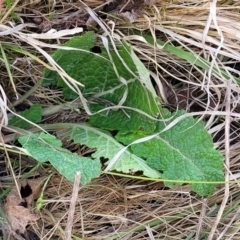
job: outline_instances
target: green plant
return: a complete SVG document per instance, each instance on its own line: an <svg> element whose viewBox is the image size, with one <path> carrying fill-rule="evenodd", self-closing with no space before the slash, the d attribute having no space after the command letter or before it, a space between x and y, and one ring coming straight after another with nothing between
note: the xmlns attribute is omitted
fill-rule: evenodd
<svg viewBox="0 0 240 240"><path fill-rule="evenodd" d="M55 85L63 89L63 95L68 101L80 97L83 107L90 117L88 123L65 124L61 123L41 126L44 130L62 128L68 130L61 136L70 138L77 144L85 145L96 150L90 157L79 156L63 148L60 140L46 132L34 133L24 132L25 136L18 137L25 152L40 162L48 161L63 175L73 182L75 171L82 171L82 183L87 183L93 178L99 176L101 172L100 158L108 159L103 171L119 171L125 173L131 173L139 172L152 179L162 179L170 188L175 184L190 183L193 191L204 196L212 193L215 189L213 182L223 181L223 157L214 147L211 137L205 129L202 121L186 115L185 111L179 111L172 113L162 107L151 83L148 72L129 46L123 42L117 46L106 44L108 39L104 38L104 47L100 47L99 55L93 52L96 42L96 34L89 32L81 36L75 37L65 43L64 48L57 50L52 57L63 70L74 80L70 82L56 71L45 69L42 83L44 86ZM39 120L40 111L36 115L36 124ZM15 124L16 120L11 122L20 128L24 126ZM26 118L29 113L27 114L22 113Z"/></svg>

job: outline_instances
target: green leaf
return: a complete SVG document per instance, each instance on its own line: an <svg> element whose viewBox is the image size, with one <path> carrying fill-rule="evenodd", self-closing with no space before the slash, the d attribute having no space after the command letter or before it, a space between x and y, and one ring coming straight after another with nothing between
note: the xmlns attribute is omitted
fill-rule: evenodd
<svg viewBox="0 0 240 240"><path fill-rule="evenodd" d="M85 145L96 150L91 156L95 159L99 159L103 157L108 159L112 159L124 146L119 143L111 136L109 132L100 130L89 126L84 124L79 124L79 126L70 130L66 133L64 135L69 137L75 141L73 142ZM126 150L120 157L118 161L111 169L125 173L130 173L138 171L142 171L144 175L153 178L160 178L161 174L157 171L148 166L145 161L137 156Z"/></svg>
<svg viewBox="0 0 240 240"><path fill-rule="evenodd" d="M124 132L138 131L140 128L146 132L151 132L155 130L156 124L156 120L151 119L147 116L143 115L144 113L156 118L159 111L152 96L148 90L144 90L142 86L138 80L128 83L128 95L124 104L124 106L130 107L133 109L128 109L120 108L116 110L107 111L91 116L89 121L91 125L99 127L103 129L112 130L118 130ZM110 94L103 96L108 102L110 101L109 105L105 104L95 106L91 105L91 109L96 111L104 108L108 106L114 106L120 101L120 97L122 97L123 93L126 88L123 87ZM135 110L141 110L143 113L139 113Z"/></svg>
<svg viewBox="0 0 240 240"><path fill-rule="evenodd" d="M157 118L159 113L159 102L152 94L153 88L150 87L150 78L147 79L146 71L142 82L140 76L142 76L141 66L130 48L124 44L118 47L117 53L111 49L109 55L104 48L101 48L101 54L95 54L88 52L58 49L54 54L53 58L70 76L84 85L81 89L84 96L89 102L89 107L92 112L95 113L109 107L119 106L114 109L109 109L90 116L90 123L95 126L109 130L118 130L126 132L131 131L136 131L143 128L146 132L152 132L155 128L155 118ZM75 99L78 95L72 91L60 77L56 72L45 70L43 83L45 85L51 83L63 87L63 94L66 99ZM89 50L94 46L95 39L95 35L89 32L82 36L73 38L64 45L66 46L77 47L78 49Z"/></svg>
<svg viewBox="0 0 240 240"><path fill-rule="evenodd" d="M18 113L18 114L24 118L25 118L31 122L36 123L40 122L42 117L42 109L40 105L38 104L33 104L30 108L22 112ZM30 126L30 123L23 119L17 116L13 116L9 121L9 125L10 125L21 128L26 128Z"/></svg>
<svg viewBox="0 0 240 240"><path fill-rule="evenodd" d="M81 62L87 58L92 56L92 54L85 51L88 51L93 47L96 40L96 35L92 32L88 32L82 36L78 36L71 38L72 39L68 41L62 46L76 48L76 50L68 50L58 49L52 56L53 59L70 75L74 77L75 75L74 73L76 69L80 70L82 69ZM51 84L60 86L64 87L65 94L64 92L65 98L69 97L70 99L76 97L77 97L75 93L72 92L64 82L56 71L52 71L48 69L44 70L42 86L47 86ZM68 96L68 94L72 94L75 96Z"/></svg>
<svg viewBox="0 0 240 240"><path fill-rule="evenodd" d="M130 146L134 154L145 159L149 166L162 172L162 179L175 180L179 183L183 181L195 182L199 181L210 182L223 181L223 157L218 151L214 149L213 143L211 137L204 128L203 122L197 120L191 117L187 117L179 122L167 131L161 133L156 137L151 140ZM215 189L214 185L210 184L196 183L191 183L192 190L203 196L206 195L211 194ZM116 136L117 140L125 144L129 144L138 139L146 136L146 134L142 132L137 133L121 134L121 133ZM172 121L186 112L181 111L172 115L166 109L165 114L165 118L172 117L171 121ZM159 122L156 133L164 129L167 123ZM168 182L167 185L171 187L173 184Z"/></svg>
<svg viewBox="0 0 240 240"><path fill-rule="evenodd" d="M112 63L110 63L107 72L112 74L108 77L95 74L95 76L98 80L97 86L101 89L99 93L95 92L101 101L96 104L91 104L90 108L95 112L104 108L118 105L124 97L126 93L126 99L119 108L102 112L94 115L90 117L90 123L94 126L110 130L119 130L124 132L135 131L142 129L147 132L151 132L154 131L156 121L150 118L157 118L159 113L159 102L153 96L149 90L145 87L143 82L140 81L139 73L131 55L131 49L127 46L123 45L118 47L118 53L129 69L126 68L117 54L113 51L110 51ZM102 56L108 57L105 51L102 49ZM125 85L120 79L126 80ZM105 64L98 61L98 64L104 65ZM118 70L114 71L114 66ZM116 71L119 75L117 77Z"/></svg>
<svg viewBox="0 0 240 240"><path fill-rule="evenodd" d="M71 181L74 181L74 178L77 171L81 171L81 183L85 184L89 182L94 178L99 176L101 171L101 165L99 160L93 160L90 158L85 157L81 157L76 154L72 153L66 149L62 148L62 144L60 140L53 136L49 134L42 133L38 134L32 134L32 133L27 136L21 136L18 140L22 145L29 153L30 155L41 163L49 161L56 169L61 174Z"/></svg>
<svg viewBox="0 0 240 240"><path fill-rule="evenodd" d="M131 48L131 57L135 64L138 71L138 74L141 82L151 93L153 97L158 98L158 97L154 88L151 81L150 77L150 73L148 69L145 66L140 60Z"/></svg>

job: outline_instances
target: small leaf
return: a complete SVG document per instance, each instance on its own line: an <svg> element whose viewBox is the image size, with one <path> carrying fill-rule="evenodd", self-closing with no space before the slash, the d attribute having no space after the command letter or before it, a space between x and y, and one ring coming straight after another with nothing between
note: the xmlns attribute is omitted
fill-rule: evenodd
<svg viewBox="0 0 240 240"><path fill-rule="evenodd" d="M8 221L12 231L17 231L21 233L24 233L26 229L25 229L28 224L32 221L35 221L41 217L32 213L33 211L32 205L33 201L37 198L41 188L41 179L29 179L25 182L18 183L18 187L14 186L7 196L6 199L6 203L5 201L4 207ZM21 190L21 196L19 196L19 189L26 189L27 187L28 191L29 195L23 196Z"/></svg>
<svg viewBox="0 0 240 240"><path fill-rule="evenodd" d="M130 146L134 154L145 159L149 166L162 172L162 179L176 180L176 182L187 181L204 181L208 182L224 181L222 168L223 166L223 157L220 152L214 149L212 140L210 135L204 128L203 122L197 120L191 117L187 117L179 122L167 131L159 134L158 136L151 140ZM138 139L147 135L141 131L137 133L121 134L116 135L117 140L125 144L129 144ZM206 195L211 194L215 189L214 185L210 184L204 184L192 183L192 190L203 196ZM161 132L169 122L159 122L156 132ZM177 114L173 115L171 121L185 113L184 111L179 111ZM166 118L171 117L171 113L166 110ZM172 188L173 183L165 183Z"/></svg>
<svg viewBox="0 0 240 240"><path fill-rule="evenodd" d="M79 124L78 128L74 128L63 135L70 137L76 143L83 144L87 146L97 150L91 155L95 159L99 159L103 157L105 158L112 159L124 146L119 143L106 131L102 131L84 124ZM112 168L111 170L115 170L120 171L126 173L130 173L138 171L142 171L144 175L153 178L160 178L161 174L157 171L148 166L144 160L137 156L126 150L121 156L116 164Z"/></svg>
<svg viewBox="0 0 240 240"><path fill-rule="evenodd" d="M81 173L81 183L85 184L91 181L91 179L99 176L101 171L101 165L99 160L93 160L90 158L85 157L81 157L67 150L68 149L61 148L62 142L55 137L49 134L42 133L38 134L30 134L27 136L21 136L18 140L22 145L28 151L31 156L40 162L45 162L49 161L59 172L61 174L71 181L74 181L75 173L79 170Z"/></svg>
<svg viewBox="0 0 240 240"><path fill-rule="evenodd" d="M30 108L22 112L18 113L18 114L24 118L25 118L31 122L36 123L40 122L42 117L42 109L40 105L38 104L33 104ZM13 116L9 121L9 125L10 125L21 128L26 128L30 126L30 123L23 119L17 116Z"/></svg>

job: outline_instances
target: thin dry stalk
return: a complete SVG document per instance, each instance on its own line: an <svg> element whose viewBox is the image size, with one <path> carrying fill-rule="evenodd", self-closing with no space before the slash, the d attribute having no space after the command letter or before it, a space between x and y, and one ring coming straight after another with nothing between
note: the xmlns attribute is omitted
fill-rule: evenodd
<svg viewBox="0 0 240 240"><path fill-rule="evenodd" d="M197 227L197 229L196 233L195 240L199 240L200 239L201 229L202 231L203 220L206 216L207 200L208 199L204 199L202 205L201 211L198 224Z"/></svg>
<svg viewBox="0 0 240 240"><path fill-rule="evenodd" d="M4 140L2 132L3 127L6 127L8 123L8 119L7 112L8 108L7 103L7 97L4 90L3 89L1 85L0 86L0 145L2 145L7 158L10 170L19 195L21 198L20 190L17 181L15 173L13 169L12 163L10 159L8 151L4 142Z"/></svg>
<svg viewBox="0 0 240 240"><path fill-rule="evenodd" d="M229 79L226 84L226 113L227 113L225 117L225 191L221 206L219 210L215 221L210 233L208 237L208 240L212 240L216 231L218 225L221 220L224 211L229 197L229 181L230 161L230 146L229 142L230 136L230 132L231 112L231 82ZM216 239L220 240L223 239L221 235Z"/></svg>
<svg viewBox="0 0 240 240"><path fill-rule="evenodd" d="M73 224L75 209L76 204L78 196L79 188L80 184L81 174L80 172L77 172L75 176L75 178L74 182L72 195L71 199L70 206L68 214L67 223L65 230L65 233L64 240L71 240L71 236Z"/></svg>

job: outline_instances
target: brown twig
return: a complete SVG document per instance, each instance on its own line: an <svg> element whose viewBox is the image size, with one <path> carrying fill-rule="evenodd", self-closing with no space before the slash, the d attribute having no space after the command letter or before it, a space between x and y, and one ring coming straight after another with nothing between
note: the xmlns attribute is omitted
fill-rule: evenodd
<svg viewBox="0 0 240 240"><path fill-rule="evenodd" d="M64 240L71 240L71 234L73 223L74 215L75 211L75 207L78 196L79 186L80 185L81 173L79 172L77 172L75 176L75 179L73 189L72 196L70 204L70 208L68 214L67 224L66 226Z"/></svg>

